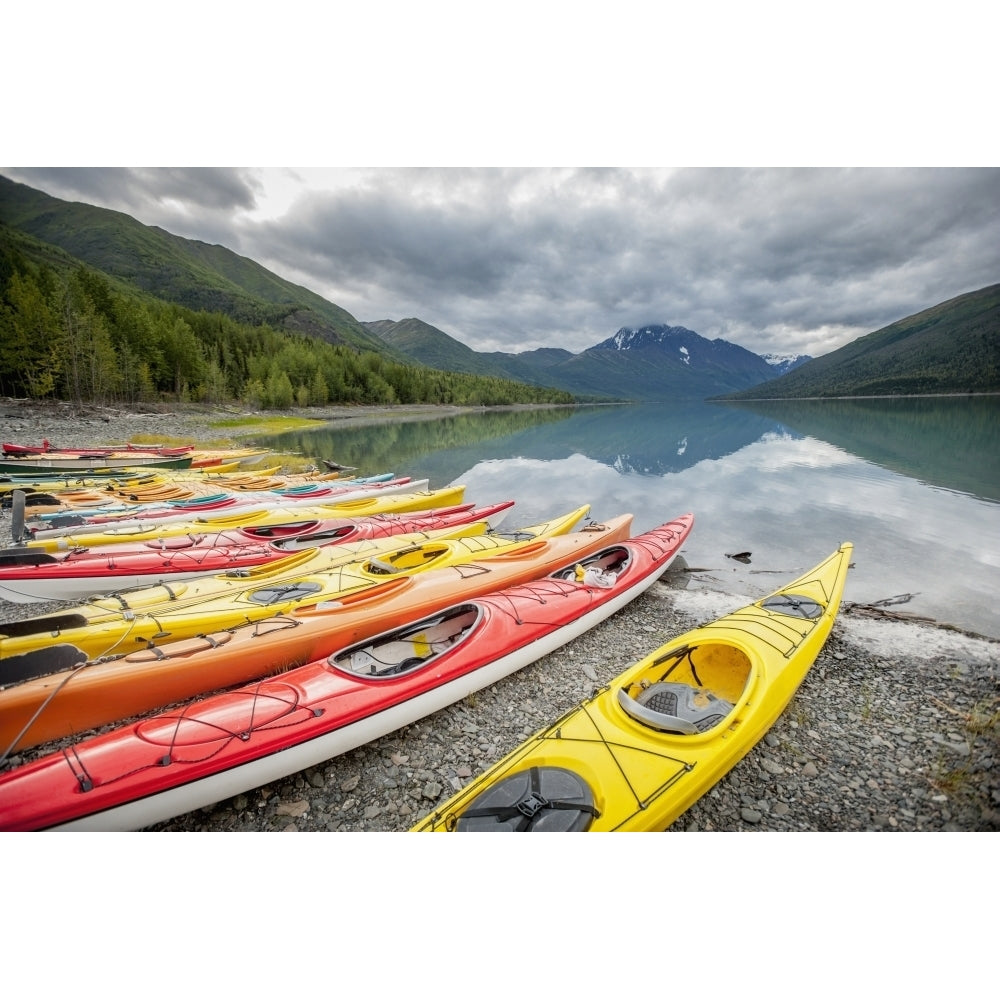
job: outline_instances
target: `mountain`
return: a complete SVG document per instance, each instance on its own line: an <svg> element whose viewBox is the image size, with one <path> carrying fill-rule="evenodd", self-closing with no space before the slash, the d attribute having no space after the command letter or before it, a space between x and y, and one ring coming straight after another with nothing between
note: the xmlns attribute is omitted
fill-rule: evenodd
<svg viewBox="0 0 1000 1000"><path fill-rule="evenodd" d="M486 374L566 390L585 400L627 399L631 400L698 399L723 391L751 386L770 379L807 359L785 357L772 362L724 339L709 340L684 327L654 324L636 328L624 327L612 337L576 355L561 349L542 349L514 354L475 352L443 332L414 318L395 322L388 320L366 323L365 327L410 357L432 367L446 370Z"/></svg>
<svg viewBox="0 0 1000 1000"><path fill-rule="evenodd" d="M995 284L948 300L860 338L828 354L809 361L789 373L767 383L723 396L727 399L761 399L949 393L1000 392L1000 284Z"/></svg>
<svg viewBox="0 0 1000 1000"><path fill-rule="evenodd" d="M239 322L305 335L401 363L561 390L581 401L735 399L1000 391L1000 284L970 292L880 329L822 357L759 355L721 339L709 340L683 327L657 324L622 328L612 337L577 354L556 347L517 353L477 352L421 320L361 322L340 307L224 247L177 236L117 212L59 199L0 176L0 267L6 253L21 254L64 275L85 263L116 285L191 309L224 313Z"/></svg>
<svg viewBox="0 0 1000 1000"><path fill-rule="evenodd" d="M796 369L808 361L813 360L811 356L807 355L787 355L765 354L760 356L772 367L773 377L778 377Z"/></svg>
<svg viewBox="0 0 1000 1000"><path fill-rule="evenodd" d="M499 371L498 366L485 355L478 353L442 331L416 318L409 318L397 322L386 320L361 323L362 327L379 338L381 342L408 358L428 367L442 370L492 376L509 377Z"/></svg>
<svg viewBox="0 0 1000 1000"><path fill-rule="evenodd" d="M72 255L58 270L75 267L79 261L129 286L190 309L222 312L241 322L270 324L276 329L315 336L330 343L386 354L396 360L405 360L368 331L348 312L305 288L282 279L255 262L221 246L176 236L157 227L147 226L123 213L75 202L68 202L0 176L0 224Z"/></svg>

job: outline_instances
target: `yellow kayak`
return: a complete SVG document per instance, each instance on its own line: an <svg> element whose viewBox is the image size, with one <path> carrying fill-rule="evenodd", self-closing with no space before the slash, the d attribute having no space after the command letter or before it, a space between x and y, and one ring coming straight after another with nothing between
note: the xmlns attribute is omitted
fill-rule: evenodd
<svg viewBox="0 0 1000 1000"><path fill-rule="evenodd" d="M815 568L765 598L671 640L623 672L613 682L513 751L451 798L434 808L413 830L423 832L661 831L669 826L737 764L764 736L794 695L828 638L841 602L853 546L847 542Z"/></svg>
<svg viewBox="0 0 1000 1000"><path fill-rule="evenodd" d="M238 462L212 467L211 472L202 469L186 470L185 474L151 475L129 479L109 479L103 483L67 481L65 485L43 487L40 483L25 484L28 503L33 513L85 512L115 503L128 504L138 507L180 500L192 500L219 492L262 493L310 484L324 484L334 486L347 483L336 473L310 473L279 475L280 466L253 471L241 471Z"/></svg>
<svg viewBox="0 0 1000 1000"><path fill-rule="evenodd" d="M591 510L589 504L549 520L512 531L484 531L486 523L317 549L305 549L276 562L235 572L126 591L45 615L0 625L0 685L20 682L77 666L91 659L124 655L142 649L266 619L301 607L336 601L396 577L515 552L538 541L572 532ZM343 559L333 555L336 548L344 549Z"/></svg>
<svg viewBox="0 0 1000 1000"><path fill-rule="evenodd" d="M361 490L353 498L337 502L309 504L287 502L283 505L278 497L271 506L245 507L232 513L204 514L187 520L137 519L118 525L112 523L102 531L100 525L81 525L71 533L57 533L33 538L21 543L20 548L56 553L82 547L90 548L121 543L134 543L188 535L209 536L213 533L240 528L287 523L293 520L372 516L376 514L425 510L458 505L463 502L465 487L460 485L432 490L420 490L363 495Z"/></svg>

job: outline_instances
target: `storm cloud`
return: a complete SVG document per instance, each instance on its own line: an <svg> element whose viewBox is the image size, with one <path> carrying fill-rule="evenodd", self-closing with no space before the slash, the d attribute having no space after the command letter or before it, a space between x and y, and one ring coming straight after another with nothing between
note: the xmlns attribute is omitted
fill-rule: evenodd
<svg viewBox="0 0 1000 1000"><path fill-rule="evenodd" d="M873 330L951 297L1000 281L1000 170L989 168L817 168L593 169L391 168L283 171L242 168L91 168L0 168L4 175L64 198L110 207L183 236L221 244L332 300L361 320L421 318L478 351L515 351L556 346L578 352L612 335L618 328L652 323L683 325L708 338L720 337L761 353L821 355Z"/></svg>

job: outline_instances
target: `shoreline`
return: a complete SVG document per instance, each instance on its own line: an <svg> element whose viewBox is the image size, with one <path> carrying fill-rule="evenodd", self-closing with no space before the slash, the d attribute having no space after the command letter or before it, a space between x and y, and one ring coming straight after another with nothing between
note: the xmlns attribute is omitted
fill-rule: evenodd
<svg viewBox="0 0 1000 1000"><path fill-rule="evenodd" d="M1000 826L1000 641L885 609L844 605L824 650L786 711L761 742L723 779L672 826L670 832L741 831L996 831ZM685 579L682 567L601 625L516 674L428 718L318 766L150 828L156 832L289 831L396 832L408 829L435 803L671 636L718 616L762 594L731 594ZM69 421L66 406L0 399L4 439L32 445L47 437L60 447L99 445L149 433L168 437L217 436L210 423L243 412L210 407L135 414L87 406ZM307 416L323 421L439 418L442 407L376 408L331 407L320 411L282 411L281 416ZM41 614L43 605L0 604L0 623ZM0 524L9 545L9 514Z"/></svg>

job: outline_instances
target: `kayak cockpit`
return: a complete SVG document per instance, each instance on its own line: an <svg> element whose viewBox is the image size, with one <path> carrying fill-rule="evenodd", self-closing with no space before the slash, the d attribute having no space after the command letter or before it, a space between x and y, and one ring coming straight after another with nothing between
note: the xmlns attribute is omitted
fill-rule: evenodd
<svg viewBox="0 0 1000 1000"><path fill-rule="evenodd" d="M632 560L631 552L625 546L615 545L602 550L587 558L583 559L552 574L555 578L572 580L577 579L584 580L587 569L599 578L607 578L614 579L631 564Z"/></svg>
<svg viewBox="0 0 1000 1000"><path fill-rule="evenodd" d="M710 642L692 646L685 645L669 651L655 661L644 671L617 690L618 704L629 717L646 726L665 733L696 736L713 730L732 716L746 694L752 674L752 661L743 650L730 643Z"/></svg>
<svg viewBox="0 0 1000 1000"><path fill-rule="evenodd" d="M289 534L270 542L273 548L283 551L295 551L303 548L324 546L331 544L344 544L359 540L359 531L355 524L350 523L324 530L300 531L295 534Z"/></svg>
<svg viewBox="0 0 1000 1000"><path fill-rule="evenodd" d="M422 544L405 547L380 558L372 557L364 562L362 568L364 572L379 577L393 574L420 571L429 568L451 554L451 548L446 544Z"/></svg>
<svg viewBox="0 0 1000 1000"><path fill-rule="evenodd" d="M421 668L466 640L472 633L483 614L482 609L474 604L462 604L451 608L440 614L386 633L330 655L328 661L329 665L340 670L367 678L395 677Z"/></svg>

